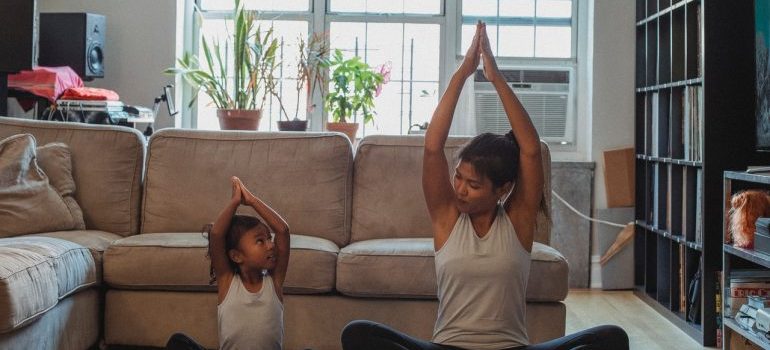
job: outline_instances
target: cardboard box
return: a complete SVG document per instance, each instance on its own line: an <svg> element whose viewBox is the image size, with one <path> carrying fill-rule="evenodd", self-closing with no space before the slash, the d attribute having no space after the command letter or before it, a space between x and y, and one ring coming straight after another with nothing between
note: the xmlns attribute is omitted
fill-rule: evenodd
<svg viewBox="0 0 770 350"><path fill-rule="evenodd" d="M635 155L634 148L621 148L623 149L608 150L603 152L604 164L604 170L605 190L607 198L607 208L620 207L629 207L634 206L635 194L634 186L635 172Z"/></svg>

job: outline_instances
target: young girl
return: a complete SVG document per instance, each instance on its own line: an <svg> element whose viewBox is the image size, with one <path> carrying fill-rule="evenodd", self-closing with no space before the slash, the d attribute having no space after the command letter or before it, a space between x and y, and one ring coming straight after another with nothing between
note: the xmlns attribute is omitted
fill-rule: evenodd
<svg viewBox="0 0 770 350"><path fill-rule="evenodd" d="M478 22L473 41L461 65L452 78L435 111L426 134L423 164L423 189L433 228L439 307L432 342L419 340L382 325L368 321L352 321L342 332L342 344L344 350L359 349L528 349L628 349L628 338L623 330L614 326L601 326L541 344L529 345L525 322L526 292L537 213L543 203L543 175L539 136L528 115L498 69L490 47L484 23ZM513 130L505 135L482 134L470 141L460 153L460 160L455 169L454 178L450 179L444 148L457 102L465 80L475 74L480 59L484 64L484 75L496 88Z"/></svg>
<svg viewBox="0 0 770 350"><path fill-rule="evenodd" d="M290 241L289 227L282 217L248 190L237 177L232 177L232 196L229 202L221 212L209 231L209 250L214 278L217 282L218 292L218 314L219 346L221 350L234 349L263 349L278 350L282 348L283 334L283 300L282 287L288 266ZM191 349L197 349L192 341L177 333L169 341L167 348L179 346ZM267 226L255 217L235 214L236 210L241 205L251 206L265 221ZM271 238L270 231L275 232L275 239Z"/></svg>

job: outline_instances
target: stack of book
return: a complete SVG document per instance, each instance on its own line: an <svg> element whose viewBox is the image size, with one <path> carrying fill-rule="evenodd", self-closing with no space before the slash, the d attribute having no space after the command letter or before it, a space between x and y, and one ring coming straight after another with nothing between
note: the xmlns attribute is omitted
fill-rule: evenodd
<svg viewBox="0 0 770 350"><path fill-rule="evenodd" d="M748 304L749 297L753 296L766 297L770 296L770 270L741 269L731 270L730 276L729 293L729 301L725 299L725 312L726 316L736 317L741 310L742 306Z"/></svg>
<svg viewBox="0 0 770 350"><path fill-rule="evenodd" d="M755 242L754 247L755 250L766 254L770 254L770 218L766 217L761 217L756 220Z"/></svg>
<svg viewBox="0 0 770 350"><path fill-rule="evenodd" d="M770 309L766 308L770 305L770 300L766 297L752 296L748 298L748 302L740 307L740 309L735 316L735 321L743 328L753 334L758 336L763 339L767 337L768 327L768 315L770 315Z"/></svg>

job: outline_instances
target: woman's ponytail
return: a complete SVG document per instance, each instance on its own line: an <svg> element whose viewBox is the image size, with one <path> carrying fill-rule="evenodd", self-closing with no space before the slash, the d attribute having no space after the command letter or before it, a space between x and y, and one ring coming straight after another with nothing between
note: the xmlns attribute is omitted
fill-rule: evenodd
<svg viewBox="0 0 770 350"><path fill-rule="evenodd" d="M512 143L516 148L518 151L518 143L514 134L512 130L509 131L509 132L504 135L505 140L506 140Z"/></svg>

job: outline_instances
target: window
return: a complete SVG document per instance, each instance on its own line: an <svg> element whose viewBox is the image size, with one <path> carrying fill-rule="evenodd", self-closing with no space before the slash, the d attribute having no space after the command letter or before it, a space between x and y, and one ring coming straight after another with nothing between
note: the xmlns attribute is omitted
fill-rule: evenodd
<svg viewBox="0 0 770 350"><path fill-rule="evenodd" d="M577 65L577 2L571 0L284 0L243 0L247 9L259 11L262 26L273 25L275 35L282 42L280 54L282 64L276 73L280 78L279 91L290 118L297 107L302 114L308 101L298 97L295 81L298 37L307 37L310 32L327 32L331 50L340 49L346 57L359 56L371 66L390 65L390 79L376 99L376 113L374 124L359 127L359 137L372 134L407 134L411 126L429 121L440 97L441 88L456 66L446 56L448 52L456 52L458 61L469 45L476 21L486 21L492 45L497 54L501 69L536 69L545 71L570 69L575 70ZM233 0L195 0L200 8L202 21L199 35L208 38L226 38L232 25L231 16ZM219 129L216 111L205 94L201 93L194 112L195 126L204 129ZM276 122L281 116L277 101L270 98L264 106L260 130L277 130ZM322 118L328 118L321 108L316 108L309 118L311 130L321 130ZM575 108L567 107L566 126L575 125ZM458 133L469 133L475 130L469 125ZM457 18L457 27L447 28L446 23L454 23ZM576 84L572 82L569 86L571 95Z"/></svg>
<svg viewBox="0 0 770 350"><path fill-rule="evenodd" d="M575 57L573 9L573 0L475 0L462 2L462 21L460 54L464 53L470 44L475 30L475 24L479 19L486 22L491 45L496 55L506 57L535 58L561 58L566 59Z"/></svg>
<svg viewBox="0 0 770 350"><path fill-rule="evenodd" d="M359 130L359 136L374 134L406 134L412 125L428 122L438 102L441 54L442 2L438 0L428 1L412 1L408 0L390 1L330 0L330 9L327 17L331 49L340 49L346 57L359 56L373 68L386 63L391 68L390 81L384 85L382 92L376 99L376 114L373 125L363 125Z"/></svg>
<svg viewBox="0 0 770 350"><path fill-rule="evenodd" d="M272 26L274 31L274 36L280 43L279 56L280 66L275 73L279 79L278 88L289 117L293 119L295 108L299 102L299 111L304 111L307 103L304 98L298 99L295 81L297 62L299 54L297 44L298 38L302 37L306 38L310 30L311 14L309 0L244 0L244 4L247 9L261 11L257 23L263 29ZM234 0L200 0L201 15L203 19L200 30L200 37L205 38L210 42L218 40L223 44L233 31L233 23L231 17ZM197 129L219 130L219 126L216 114L216 108L206 94L201 92L196 103ZM275 98L268 98L264 104L259 130L277 130L276 123L282 116L278 102ZM205 66L205 59L200 63ZM200 40L197 47L201 47Z"/></svg>
<svg viewBox="0 0 770 350"><path fill-rule="evenodd" d="M407 134L411 125L429 121L439 97L441 31L444 20L443 15L444 4L442 0L413 1L407 0L383 1L349 0L327 0L324 4L327 8L324 12L324 27L329 33L331 50L340 48L347 58L357 54L373 67L385 64L391 68L390 79L376 99L376 117L373 125L364 125L359 130L359 137L374 133L397 134ZM312 0L244 0L245 8L259 11L262 25L273 26L276 37L282 40L281 67L276 73L280 78L279 91L291 118L298 103L300 111L304 111L307 103L304 98L298 99L294 77L298 53L296 43L298 37L310 33L313 26ZM203 20L199 35L208 39L219 38L222 42L231 31L233 23L229 17L233 6L233 0L198 0ZM196 124L199 129L219 129L216 110L205 93L200 93L196 108L197 115ZM259 130L276 130L275 122L281 117L277 101L271 98L265 104Z"/></svg>

